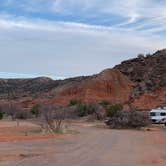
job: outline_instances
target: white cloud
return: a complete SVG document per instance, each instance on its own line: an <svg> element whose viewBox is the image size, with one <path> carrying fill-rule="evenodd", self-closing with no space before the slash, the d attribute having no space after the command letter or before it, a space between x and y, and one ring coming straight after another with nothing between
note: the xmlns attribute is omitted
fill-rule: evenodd
<svg viewBox="0 0 166 166"><path fill-rule="evenodd" d="M131 28L137 29L141 26L143 30L145 24L145 30L148 30L147 25L155 24L155 26L158 30L158 24L166 21L165 17L166 13L165 9L166 7L166 1L164 0L121 0L75 0L31 0L2 0L1 5L4 4L21 12L34 13L47 13L55 15L59 14L64 16L68 16L69 20L70 20L71 15L79 17L78 20L89 18L99 20L97 19L102 18L101 21L104 20L109 23L116 27L120 27L127 28L127 25L130 25ZM111 18L116 16L121 18L119 23L111 23ZM165 25L161 25L163 28L165 31ZM91 19L88 23L91 24ZM156 22L153 20L157 20Z"/></svg>
<svg viewBox="0 0 166 166"><path fill-rule="evenodd" d="M137 53L144 52L151 52L157 49L165 47L166 40L151 35L147 35L144 33L140 33L136 31L129 31L125 29L100 26L95 26L83 24L79 24L70 22L65 23L63 22L53 22L42 20L19 18L13 18L8 16L7 18L0 17L0 47L1 53L0 57L2 61L0 63L0 71L19 73L21 72L26 73L36 73L40 75L51 75L68 77L71 76L92 74L100 71L105 68L111 67L123 60L130 58L135 57Z"/></svg>
<svg viewBox="0 0 166 166"><path fill-rule="evenodd" d="M78 16L81 18L89 18L90 21L86 23L77 23L80 21L75 20L75 22L51 21L33 17L29 18L21 16L14 16L9 13L0 15L0 50L1 52L0 71L19 73L36 73L40 75L51 75L69 77L67 76L85 75L95 73L105 68L113 66L123 60L130 58L135 57L137 53L152 52L158 49L164 48L166 44L166 39L157 32L165 31L166 14L165 10L166 4L163 0L158 1L150 0L83 0L34 0L21 0L8 0L5 5L9 6L13 5L22 12L31 13L50 13L55 15L60 14L68 16L69 20L71 15ZM122 18L121 21L115 23L111 23L111 26L104 26L99 21L97 26L91 23L91 18L98 20L99 17L105 19L108 23L112 17Z"/></svg>
<svg viewBox="0 0 166 166"><path fill-rule="evenodd" d="M82 1L82 0L58 0L54 3L53 7L54 11L59 13L64 14L82 15L85 17L90 17L91 15L95 15L96 19L103 14L113 15L118 16L123 18L124 20L123 22L119 22L116 26L125 26L129 24L136 23L137 21L141 21L140 25L141 24L143 25L149 23L150 26L151 22L151 19L153 22L155 18L156 19L161 18L156 22L156 26L158 25L159 21L166 21L165 19L166 13L165 9L166 7L166 2L163 0L158 1L152 0L108 0L90 0L92 1L86 0ZM133 26L135 25L137 29L137 25L133 24ZM110 21L109 18L108 21ZM138 27L140 26L139 24Z"/></svg>

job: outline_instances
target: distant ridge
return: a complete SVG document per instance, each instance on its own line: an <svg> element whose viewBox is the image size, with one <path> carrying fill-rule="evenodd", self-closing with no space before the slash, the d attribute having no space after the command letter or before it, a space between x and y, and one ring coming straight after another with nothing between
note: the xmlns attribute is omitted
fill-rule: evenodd
<svg viewBox="0 0 166 166"><path fill-rule="evenodd" d="M23 79L33 78L40 77L45 77L39 74L28 74L16 73L4 72L0 72L0 78L3 79L18 79L16 78ZM46 77L49 77L55 80L60 80L65 79L65 77L55 76L49 75Z"/></svg>

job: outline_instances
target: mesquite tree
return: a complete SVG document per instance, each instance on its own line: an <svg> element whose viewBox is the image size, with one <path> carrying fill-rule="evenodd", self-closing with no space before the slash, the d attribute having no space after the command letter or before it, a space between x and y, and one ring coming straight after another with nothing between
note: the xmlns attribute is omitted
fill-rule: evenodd
<svg viewBox="0 0 166 166"><path fill-rule="evenodd" d="M40 123L43 129L44 129L48 132L53 133L60 132L62 128L63 124L63 120L64 120L66 116L66 112L65 109L59 107L53 106L43 106L39 109L41 109L40 121L43 123Z"/></svg>

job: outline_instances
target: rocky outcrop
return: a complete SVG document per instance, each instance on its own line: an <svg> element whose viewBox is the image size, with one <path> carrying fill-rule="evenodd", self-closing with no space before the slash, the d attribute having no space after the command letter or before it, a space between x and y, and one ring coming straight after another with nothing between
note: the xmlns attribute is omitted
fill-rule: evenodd
<svg viewBox="0 0 166 166"><path fill-rule="evenodd" d="M163 88L158 88L158 89L154 91L149 93L145 93L140 96L137 98L135 98L134 103L133 101L132 106L139 110L145 111L159 106L164 107L166 106L166 87L161 87Z"/></svg>
<svg viewBox="0 0 166 166"><path fill-rule="evenodd" d="M54 98L52 99L52 103L58 103L60 102L64 104L68 104L72 99L80 99L86 102L97 102L101 101L106 100L113 103L124 103L129 100L130 96L132 95L133 87L133 83L125 76L117 70L113 69L107 69L96 75L91 76L84 79L78 82L79 81L73 81L63 85L56 88L52 93L56 94Z"/></svg>
<svg viewBox="0 0 166 166"><path fill-rule="evenodd" d="M163 50L159 51L158 51L152 55L140 56L137 58L122 62L120 65L115 66L115 69L117 69L120 71L130 79L135 85L133 92L133 95L131 100L132 106L140 110L149 110L156 107L161 106L166 106L166 49Z"/></svg>
<svg viewBox="0 0 166 166"><path fill-rule="evenodd" d="M155 91L158 88L166 86L166 50L160 50L162 51L158 51L152 55L143 56L139 56L139 57L134 59L122 62L120 65L115 66L115 69L118 69L132 81L135 83L134 94L136 96L142 95L142 94Z"/></svg>

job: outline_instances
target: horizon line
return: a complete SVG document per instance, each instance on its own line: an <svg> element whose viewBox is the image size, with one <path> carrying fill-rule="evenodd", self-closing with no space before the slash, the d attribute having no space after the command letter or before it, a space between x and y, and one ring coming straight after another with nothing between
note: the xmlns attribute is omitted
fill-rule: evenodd
<svg viewBox="0 0 166 166"><path fill-rule="evenodd" d="M20 79L18 78L23 79L33 78L42 77L48 77L55 80L64 79L67 77L57 76L47 74L43 75L45 74L34 74L20 73L6 72L0 72L0 78L3 79Z"/></svg>

